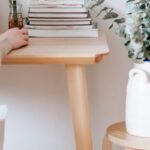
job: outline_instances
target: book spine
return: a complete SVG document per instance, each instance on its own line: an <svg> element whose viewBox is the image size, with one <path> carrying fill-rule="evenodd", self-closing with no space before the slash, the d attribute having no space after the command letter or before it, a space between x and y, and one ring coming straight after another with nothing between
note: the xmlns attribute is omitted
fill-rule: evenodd
<svg viewBox="0 0 150 150"><path fill-rule="evenodd" d="M72 14L67 13L69 14L65 13L67 14L63 13L65 14L61 13L50 13L52 14L48 13L29 13L29 17L34 18L34 17L37 18L43 18L41 17L48 18L87 18L88 16L88 14L84 13L77 14L71 13Z"/></svg>
<svg viewBox="0 0 150 150"><path fill-rule="evenodd" d="M64 4L60 5L61 4L57 5L50 5L38 4L40 5L36 4L30 4L29 7L32 8L83 8L83 5L77 4L67 4L69 5Z"/></svg>
<svg viewBox="0 0 150 150"><path fill-rule="evenodd" d="M93 25L88 25L78 26L80 25L72 26L43 26L33 25L35 26L29 25L25 25L25 28L29 29L33 29L37 30L35 29L46 30L65 30L80 29L92 29L93 27Z"/></svg>
<svg viewBox="0 0 150 150"><path fill-rule="evenodd" d="M96 29L89 29L87 33L87 30L83 29L85 30L80 29L82 30L39 30L29 29L29 36L32 37L98 37L98 30Z"/></svg>
<svg viewBox="0 0 150 150"><path fill-rule="evenodd" d="M67 19L66 18L62 19L63 18L57 19L53 18L49 19L51 18L29 18L31 22L32 21L39 21L44 22L42 21L47 21L51 22L56 21L60 22L61 21L71 21L69 22L78 21L82 21L80 22L85 21L92 21L92 19L90 18L76 18L78 19L74 18L76 19L71 18Z"/></svg>
<svg viewBox="0 0 150 150"><path fill-rule="evenodd" d="M64 5L71 4L79 4L84 5L84 0L30 0L29 4L33 4L31 5L38 4L44 4L55 5L66 4Z"/></svg>
<svg viewBox="0 0 150 150"><path fill-rule="evenodd" d="M90 23L90 21L84 21L80 22L82 21L76 22L78 21L74 22L67 22L63 21L59 22L54 22L42 21L44 22L40 21L30 21L30 25L57 25L55 26L59 25L57 26L62 25L89 25Z"/></svg>

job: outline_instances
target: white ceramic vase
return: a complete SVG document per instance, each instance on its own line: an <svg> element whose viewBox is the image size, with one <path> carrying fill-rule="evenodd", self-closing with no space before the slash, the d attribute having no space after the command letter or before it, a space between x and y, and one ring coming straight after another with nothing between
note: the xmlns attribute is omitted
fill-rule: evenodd
<svg viewBox="0 0 150 150"><path fill-rule="evenodd" d="M149 137L150 137L150 62L146 62L142 64L135 64L133 69L129 72L129 79L127 87L126 107L126 126L128 133L136 136Z"/></svg>

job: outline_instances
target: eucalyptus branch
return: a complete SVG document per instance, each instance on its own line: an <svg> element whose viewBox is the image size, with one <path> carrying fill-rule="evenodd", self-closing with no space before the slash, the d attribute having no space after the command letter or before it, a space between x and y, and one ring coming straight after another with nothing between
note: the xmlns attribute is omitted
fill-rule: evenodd
<svg viewBox="0 0 150 150"><path fill-rule="evenodd" d="M111 24L109 28L110 30L113 26L113 22L114 23L120 24L125 22L125 19L123 18L119 18L119 17L118 13L114 12L114 9L111 7L106 7L102 8L97 14L96 17L99 17L104 11L105 14L103 18L105 20L110 19L114 19L112 24ZM90 7L88 7L92 10L94 10L94 8L99 6L103 4L105 0L98 0L97 2Z"/></svg>
<svg viewBox="0 0 150 150"><path fill-rule="evenodd" d="M90 7L90 9L92 9L99 6L103 3L104 3L105 0L98 0L97 2Z"/></svg>
<svg viewBox="0 0 150 150"><path fill-rule="evenodd" d="M108 7L104 7L98 11L96 17L102 16L101 15L104 13L103 19L106 20L110 19L112 20L112 24L109 27L110 30L114 25L115 22L118 26L116 33L124 40L124 45L127 47L128 51L128 56L135 62L141 63L142 62L146 60L150 60L150 0L127 0L126 2L128 11L127 16L127 18L123 18L119 16L119 14L115 12L113 8ZM98 0L89 8L93 11L95 7L98 7L103 4L105 0ZM99 8L95 9L98 10L98 9Z"/></svg>

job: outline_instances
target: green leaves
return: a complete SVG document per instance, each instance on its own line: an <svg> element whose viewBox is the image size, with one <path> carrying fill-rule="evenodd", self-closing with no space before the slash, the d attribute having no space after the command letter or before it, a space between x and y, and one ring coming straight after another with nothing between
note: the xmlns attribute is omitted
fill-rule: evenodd
<svg viewBox="0 0 150 150"><path fill-rule="evenodd" d="M146 5L144 4L143 4L138 8L142 9L146 9Z"/></svg>
<svg viewBox="0 0 150 150"><path fill-rule="evenodd" d="M104 11L105 14L103 18L104 20L113 19L115 20L113 22L117 23L118 24L124 23L125 21L125 19L123 18L119 18L118 20L119 15L115 12L114 13L113 8L105 7L104 8L100 10L100 11L96 16L96 17L100 16ZM110 29L114 26L112 25L114 24L112 23L109 28Z"/></svg>
<svg viewBox="0 0 150 150"><path fill-rule="evenodd" d="M89 8L92 9L99 6L103 3L104 3L105 0L96 0L98 1Z"/></svg>
<svg viewBox="0 0 150 150"><path fill-rule="evenodd" d="M113 12L108 12L103 18L104 20L108 19L117 18L119 15L117 13Z"/></svg>
<svg viewBox="0 0 150 150"><path fill-rule="evenodd" d="M121 37L121 39L123 39L125 47L128 49L128 57L132 59L133 61L137 63L141 63L146 60L150 60L150 0L126 0L127 8L127 18L123 18L119 16L119 14L115 12L113 8L108 7L104 7L101 9L99 11L96 16L97 17L103 15L103 19L106 20L112 20L112 22L108 29L110 29L114 27L114 24L117 24L118 26L116 30L117 35ZM97 0L95 4L91 6L91 9L94 9L95 7L99 7L100 5L104 3L105 0Z"/></svg>
<svg viewBox="0 0 150 150"><path fill-rule="evenodd" d="M127 0L127 3L135 1L136 0Z"/></svg>
<svg viewBox="0 0 150 150"><path fill-rule="evenodd" d="M126 23L125 22L125 18L118 18L120 19L115 19L114 22L118 24Z"/></svg>

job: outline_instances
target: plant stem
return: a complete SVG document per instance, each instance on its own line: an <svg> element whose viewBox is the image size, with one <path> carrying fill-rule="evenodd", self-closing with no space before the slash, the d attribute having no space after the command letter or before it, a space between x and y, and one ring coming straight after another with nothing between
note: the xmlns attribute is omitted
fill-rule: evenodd
<svg viewBox="0 0 150 150"><path fill-rule="evenodd" d="M12 0L9 0L10 8L12 4Z"/></svg>
<svg viewBox="0 0 150 150"><path fill-rule="evenodd" d="M14 21L16 28L18 26L18 22L17 11L17 4L16 0L13 0L13 15Z"/></svg>

